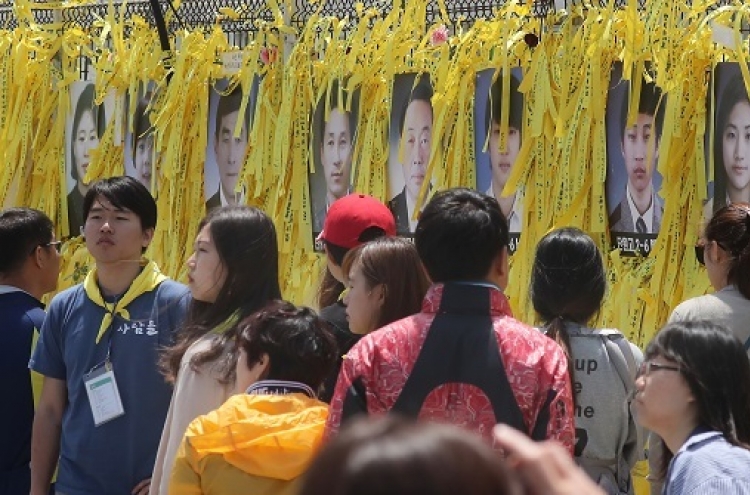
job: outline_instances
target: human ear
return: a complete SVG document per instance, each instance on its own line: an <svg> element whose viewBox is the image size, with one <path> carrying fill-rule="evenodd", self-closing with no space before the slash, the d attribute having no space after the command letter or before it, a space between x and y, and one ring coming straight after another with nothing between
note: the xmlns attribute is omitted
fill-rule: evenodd
<svg viewBox="0 0 750 495"><path fill-rule="evenodd" d="M44 268L45 264L44 257L43 253L44 251L41 246L37 246L34 251L34 261L37 267L40 268Z"/></svg>
<svg viewBox="0 0 750 495"><path fill-rule="evenodd" d="M152 240L154 235L154 228L149 228L142 231L142 246L143 248L147 248Z"/></svg>
<svg viewBox="0 0 750 495"><path fill-rule="evenodd" d="M370 290L378 304L381 309L384 304L387 293L387 289L386 285L381 283L382 284L378 284Z"/></svg>

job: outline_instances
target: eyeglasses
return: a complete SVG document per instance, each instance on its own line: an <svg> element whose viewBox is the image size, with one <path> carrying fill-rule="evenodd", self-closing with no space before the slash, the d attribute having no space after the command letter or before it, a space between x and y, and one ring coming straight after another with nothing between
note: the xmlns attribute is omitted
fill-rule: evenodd
<svg viewBox="0 0 750 495"><path fill-rule="evenodd" d="M52 242L45 243L38 245L41 247L54 247L58 254L59 253L61 252L62 245L62 241L50 241Z"/></svg>
<svg viewBox="0 0 750 495"><path fill-rule="evenodd" d="M652 371L665 370L669 370L678 372L682 372L682 368L678 366L666 365L659 364L652 361L643 361L638 370L638 376L649 376Z"/></svg>
<svg viewBox="0 0 750 495"><path fill-rule="evenodd" d="M696 259L700 265L705 266L705 257L704 259L705 249L706 245L704 243L700 243L695 245L695 253ZM716 243L719 247L728 252L728 250L725 246L720 243L716 241L711 241Z"/></svg>

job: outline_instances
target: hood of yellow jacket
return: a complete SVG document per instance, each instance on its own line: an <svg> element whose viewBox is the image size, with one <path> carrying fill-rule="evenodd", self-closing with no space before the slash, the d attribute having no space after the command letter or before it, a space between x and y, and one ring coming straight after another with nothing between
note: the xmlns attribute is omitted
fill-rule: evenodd
<svg viewBox="0 0 750 495"><path fill-rule="evenodd" d="M251 475L290 481L304 473L321 445L325 423L328 415L328 405L300 393L283 395L266 395L242 394L231 397L218 409L193 421L185 434L189 453L196 462L209 455L221 455L227 463Z"/></svg>

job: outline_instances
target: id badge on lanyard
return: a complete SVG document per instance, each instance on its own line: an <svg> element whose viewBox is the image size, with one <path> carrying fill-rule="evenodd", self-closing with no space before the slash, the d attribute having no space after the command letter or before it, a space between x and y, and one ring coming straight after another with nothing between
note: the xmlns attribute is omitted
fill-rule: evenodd
<svg viewBox="0 0 750 495"><path fill-rule="evenodd" d="M119 391L113 369L108 357L103 363L96 366L88 373L83 376L83 380L85 386L94 420L95 426L99 426L125 414Z"/></svg>

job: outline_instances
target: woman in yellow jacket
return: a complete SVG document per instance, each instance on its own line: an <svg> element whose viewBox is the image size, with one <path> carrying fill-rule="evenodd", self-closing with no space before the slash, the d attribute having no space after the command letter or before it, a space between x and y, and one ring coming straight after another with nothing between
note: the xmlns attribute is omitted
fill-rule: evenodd
<svg viewBox="0 0 750 495"><path fill-rule="evenodd" d="M297 480L306 470L320 446L329 406L318 400L315 394L335 362L337 353L335 340L325 324L308 308L298 308L286 302L276 302L240 323L238 330L237 386L243 393L233 396L218 409L196 419L189 426L178 452L169 487L170 495L208 494L213 495L235 494L278 495L297 493Z"/></svg>

